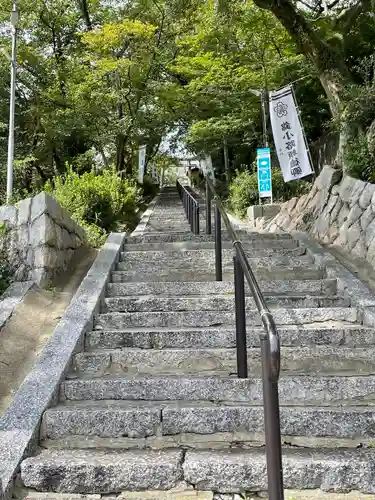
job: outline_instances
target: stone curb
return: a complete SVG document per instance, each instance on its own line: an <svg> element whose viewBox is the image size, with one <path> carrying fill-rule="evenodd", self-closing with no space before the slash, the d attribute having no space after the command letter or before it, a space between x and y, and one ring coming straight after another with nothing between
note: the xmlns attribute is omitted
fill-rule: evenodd
<svg viewBox="0 0 375 500"><path fill-rule="evenodd" d="M155 197L149 204L146 210L142 216L140 221L139 223L131 235L132 236L137 236L142 235L145 231L151 217L158 202L160 197L160 193L155 196Z"/></svg>
<svg viewBox="0 0 375 500"><path fill-rule="evenodd" d="M93 327L93 316L98 310L105 293L106 286L112 271L118 261L126 237L125 233L111 233L77 291L31 371L27 376L13 399L13 403L0 420L0 483L2 487L0 491L0 499L4 500L11 497L14 479L21 461L24 457L33 453L38 443L40 423L44 411L56 401L60 384L70 366L73 354L78 350L84 338L84 334Z"/></svg>
<svg viewBox="0 0 375 500"><path fill-rule="evenodd" d="M24 297L33 285L33 281L27 281L25 282L16 282L10 285L0 298L0 329L4 326L13 313L14 310L19 303L22 302Z"/></svg>

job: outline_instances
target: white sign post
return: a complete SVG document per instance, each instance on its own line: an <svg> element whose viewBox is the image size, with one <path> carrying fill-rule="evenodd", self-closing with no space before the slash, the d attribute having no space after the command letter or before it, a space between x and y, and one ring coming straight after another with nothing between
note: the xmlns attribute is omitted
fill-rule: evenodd
<svg viewBox="0 0 375 500"><path fill-rule="evenodd" d="M139 149L139 166L138 177L138 181L141 185L143 182L145 169L146 151L146 146L141 146Z"/></svg>
<svg viewBox="0 0 375 500"><path fill-rule="evenodd" d="M290 85L278 91L270 92L270 115L275 145L283 176L285 182L289 182L293 180L302 178L313 173L304 135L292 89Z"/></svg>

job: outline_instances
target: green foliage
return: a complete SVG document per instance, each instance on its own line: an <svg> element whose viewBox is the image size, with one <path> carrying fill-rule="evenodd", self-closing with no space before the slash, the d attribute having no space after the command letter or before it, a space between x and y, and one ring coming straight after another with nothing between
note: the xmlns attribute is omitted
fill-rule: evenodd
<svg viewBox="0 0 375 500"><path fill-rule="evenodd" d="M345 111L340 122L335 125L346 135L346 141L344 156L344 161L346 172L353 177L366 181L375 182L375 84L374 80L375 58L375 54L370 57L363 58L356 67L357 74L362 76L363 85L355 84L348 85L344 93L345 107Z"/></svg>
<svg viewBox="0 0 375 500"><path fill-rule="evenodd" d="M259 205L258 182L256 173L250 174L246 171L238 173L230 185L229 192L229 203L232 210L242 218L246 216L246 211L250 205ZM286 201L296 196L300 196L310 190L310 183L303 181L293 181L289 183L285 183L280 169L272 169L272 182L273 200L281 202Z"/></svg>
<svg viewBox="0 0 375 500"><path fill-rule="evenodd" d="M65 176L59 176L54 179L54 187L50 182L46 184L45 190L54 196L60 204L66 208L77 222L85 228L88 234L90 243L94 246L98 246L102 244L107 232L117 230L121 227L126 228L133 225L136 217L136 210L141 201L140 191L133 182L121 179L113 169L104 170L101 174L97 174L93 171L79 175L70 169Z"/></svg>
<svg viewBox="0 0 375 500"><path fill-rule="evenodd" d="M141 185L143 197L147 200L149 200L155 197L159 189L158 185L156 184L155 183L151 177L147 175L145 175L143 180L143 184Z"/></svg>
<svg viewBox="0 0 375 500"><path fill-rule="evenodd" d="M49 0L22 0L18 43L14 191L16 199L38 192L45 183L57 176L65 177L67 164L79 175L114 165L122 177L131 178L136 168L138 146L145 143L148 158L157 158L161 142L173 131L195 153L211 153L218 176L224 171L223 142L227 143L231 171L249 167L261 142L262 128L259 99L249 89L277 89L293 80L308 140L315 141L327 130L330 120L328 101L339 109L348 107L343 117L354 131L349 136L347 156L350 168L362 178L371 178L371 146L367 157L364 136L358 144L354 139L359 133L367 135L367 129L375 118L373 42L375 38L375 22L370 3L333 2L327 11L321 0L281 5L275 10L275 1L211 0L136 0L128 2ZM0 52L0 204L5 193L10 80L8 60ZM9 20L9 0L0 0L0 20L3 24ZM0 35L0 47L10 52L10 33L4 29ZM152 187L146 183L143 188L146 196L152 195ZM351 95L341 103L345 89L349 89ZM338 81L333 76L332 67L342 76ZM363 170L353 164L361 157ZM320 82L326 78L326 95ZM361 67L363 61L369 61L365 69Z"/></svg>
<svg viewBox="0 0 375 500"><path fill-rule="evenodd" d="M346 172L352 177L370 182L375 182L375 156L369 151L368 142L366 135L359 132L356 138L352 137L348 140L346 147L345 158Z"/></svg>
<svg viewBox="0 0 375 500"><path fill-rule="evenodd" d="M0 296L4 292L11 282L12 281L13 271L8 258L8 255L5 249L5 245L3 245L3 240L5 236L6 232L6 221L0 223Z"/></svg>
<svg viewBox="0 0 375 500"><path fill-rule="evenodd" d="M13 272L10 264L8 260L6 252L0 250L0 295L5 291L10 284L12 280Z"/></svg>

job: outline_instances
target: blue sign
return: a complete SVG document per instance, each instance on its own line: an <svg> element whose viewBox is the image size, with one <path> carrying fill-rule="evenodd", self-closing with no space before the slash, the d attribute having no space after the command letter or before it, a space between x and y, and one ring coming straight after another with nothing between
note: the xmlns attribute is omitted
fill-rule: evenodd
<svg viewBox="0 0 375 500"><path fill-rule="evenodd" d="M258 184L258 189L260 198L267 197L272 197L272 190L271 169L271 165L270 148L263 148L261 149L257 149L257 162Z"/></svg>

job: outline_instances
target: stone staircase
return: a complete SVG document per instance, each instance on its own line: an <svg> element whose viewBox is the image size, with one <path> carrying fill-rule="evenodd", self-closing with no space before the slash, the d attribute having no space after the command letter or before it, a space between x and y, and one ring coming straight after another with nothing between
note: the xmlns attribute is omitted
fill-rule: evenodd
<svg viewBox="0 0 375 500"><path fill-rule="evenodd" d="M234 493L261 492L267 490L259 338L263 327L249 292L247 298L247 328L249 379L237 379L236 372L233 266L231 244L224 233L223 254L224 282L215 282L215 271L213 237L208 235L194 236L190 231L175 189L164 189L143 233L129 237L92 332L87 333L83 350L75 355L69 376L62 382L59 402L45 412L41 427L40 445L37 455L23 460L20 479L30 498L41 498L40 492L104 495L138 491L166 490L181 491L175 498L202 498L230 499ZM287 234L261 234L238 231L246 252L277 323L282 345L282 371L279 385L283 444L284 483L286 488L375 493L375 454L371 446L375 433L375 329L363 327L361 310L350 306L349 298L339 295L336 279L327 278L325 268L316 264L312 255ZM127 497L122 498L173 498L143 493Z"/></svg>

